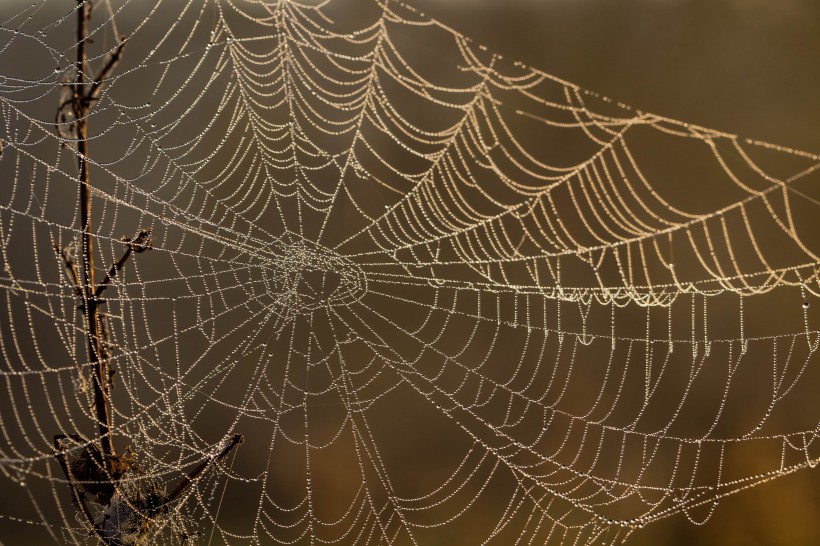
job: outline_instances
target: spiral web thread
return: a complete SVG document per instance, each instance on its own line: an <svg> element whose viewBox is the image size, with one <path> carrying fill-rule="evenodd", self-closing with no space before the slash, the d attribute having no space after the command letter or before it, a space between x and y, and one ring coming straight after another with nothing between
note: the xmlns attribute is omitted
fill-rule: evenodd
<svg viewBox="0 0 820 546"><path fill-rule="evenodd" d="M818 187L820 156L731 135L636 110L519 63L509 61L403 3L354 0L321 2L112 0L95 4L89 34L90 66L102 66L125 34L129 37L123 60L89 115L93 218L100 274L122 253L121 236L150 226L154 249L131 259L106 294L105 318L114 369L113 438L120 451L129 444L144 479L168 488L239 430L246 444L194 483L172 513L145 523L130 543L498 543L615 543L654 521L676 514L705 522L724 496L817 464L819 410L817 401ZM0 507L0 541L27 535L70 544L93 543L52 452L53 435L76 433L97 442L82 312L53 245L70 253L80 239L76 137L53 115L74 78L74 6L70 1L4 4L0 29L0 140L0 353L0 469L6 493ZM122 483L122 499L137 486Z"/></svg>

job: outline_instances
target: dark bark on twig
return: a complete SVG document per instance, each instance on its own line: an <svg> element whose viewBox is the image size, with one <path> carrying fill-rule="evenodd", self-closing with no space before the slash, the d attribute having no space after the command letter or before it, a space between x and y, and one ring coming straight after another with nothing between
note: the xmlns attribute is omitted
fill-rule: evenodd
<svg viewBox="0 0 820 546"><path fill-rule="evenodd" d="M88 23L92 4L88 1L78 0L77 51L75 88L73 93L79 167L81 224L82 234L82 252L83 308L87 326L87 339L89 356L94 368L93 390L95 411L98 423L101 447L104 455L110 456L115 454L112 438L109 405L109 372L107 348L102 338L100 324L101 318L98 311L98 302L95 295L94 260L94 243L91 219L91 187L89 167L88 130L87 119L90 103L86 100L87 40Z"/></svg>
<svg viewBox="0 0 820 546"><path fill-rule="evenodd" d="M96 77L92 86L85 96L85 100L90 103L97 100L103 84L111 75L121 59L123 50L126 44L126 38L122 38L120 44L114 52L106 65Z"/></svg>
<svg viewBox="0 0 820 546"><path fill-rule="evenodd" d="M106 302L100 297L114 281L132 254L144 252L152 247L151 228L142 228L133 238L123 237L126 248L120 259L113 263L104 279L98 284L95 280L94 238L91 217L91 185L88 134L88 114L122 57L126 39L118 46L97 76L92 79L87 78L88 59L87 55L88 27L92 7L91 0L76 0L78 4L76 73L71 98L60 104L57 113L57 133L64 138L63 125L73 126L76 136L80 201L81 247L79 256L75 256L72 245L61 248L54 242L54 249L63 262L66 273L80 300L85 320L89 359L93 366L93 398L100 439L98 446L76 434L54 436L54 453L69 483L74 501L97 536L107 545L120 545L119 539L108 534L103 523L96 522L86 500L86 494L95 495L95 504L108 505L113 495L118 494L120 482L127 472L139 474L128 454L117 456L115 452L111 419L111 379L114 371L111 367L104 316L98 308ZM147 510L144 514L146 521L172 505L190 485L245 439L237 433L219 453L206 459L184 477L170 495L162 497L160 504ZM89 467L76 467L69 460L65 440L84 445L80 460ZM70 106L73 117L70 121L66 111Z"/></svg>
<svg viewBox="0 0 820 546"><path fill-rule="evenodd" d="M73 111L77 145L82 239L81 246L82 266L78 276L76 265L64 251L59 251L82 299L82 308L85 316L89 357L94 369L93 389L95 414L98 422L101 448L107 462L115 453L111 429L110 394L110 379L113 373L109 365L109 356L102 316L99 312L99 306L103 303L98 297L122 266L134 247L129 245L125 258L116 264L99 288L95 281L94 239L91 216L91 192L88 132L88 115L93 102L98 99L101 89L113 72L121 59L125 41L119 45L98 75L90 81L87 76L87 62L88 24L90 19L92 4L90 0L78 0L76 76L71 99L58 107L58 114L70 104Z"/></svg>
<svg viewBox="0 0 820 546"><path fill-rule="evenodd" d="M122 257L112 265L108 273L101 283L96 287L95 296L98 299L114 279L118 272L123 269L125 264L132 253L140 253L152 248L152 241L150 237L151 232L151 228L143 228L134 238L129 240L127 236L123 238L123 242L127 242L127 247Z"/></svg>
<svg viewBox="0 0 820 546"><path fill-rule="evenodd" d="M171 503L175 501L178 496L184 491L186 487L194 481L207 469L212 465L216 463L227 455L236 446L244 442L244 437L240 434L235 434L229 443L225 446L221 452L209 459L207 459L189 473L189 475L182 479L175 489L168 497L167 503Z"/></svg>

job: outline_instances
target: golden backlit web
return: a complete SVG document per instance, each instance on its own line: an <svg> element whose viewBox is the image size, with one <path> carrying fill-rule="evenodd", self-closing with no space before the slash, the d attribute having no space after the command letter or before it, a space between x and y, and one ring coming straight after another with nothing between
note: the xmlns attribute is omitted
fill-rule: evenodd
<svg viewBox="0 0 820 546"><path fill-rule="evenodd" d="M147 479L172 483L239 431L246 442L193 484L172 514L122 534L122 544L250 544L617 543L655 520L682 513L697 523L708 519L722 497L817 464L820 409L818 402L818 155L742 138L632 109L521 63L509 61L403 3L357 0L316 2L112 0L95 4L89 32L91 65L101 67L127 34L124 57L88 117L93 182L92 209L101 276L123 251L122 237L150 227L154 250L133 257L106 294L105 321L115 375L113 437L121 452L129 445ZM76 4L51 0L3 6L0 30L0 322L0 465L4 494L0 506L0 542L26 536L66 544L94 543L52 452L54 434L76 432L97 442L82 312L64 264L80 240L76 138L54 114L74 76Z"/></svg>

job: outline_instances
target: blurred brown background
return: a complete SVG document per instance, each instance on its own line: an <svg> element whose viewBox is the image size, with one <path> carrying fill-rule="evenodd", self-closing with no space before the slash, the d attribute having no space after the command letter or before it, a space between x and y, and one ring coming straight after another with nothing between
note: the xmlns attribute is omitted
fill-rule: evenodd
<svg viewBox="0 0 820 546"><path fill-rule="evenodd" d="M630 2L615 0L412 0L408 3L510 59L515 59L643 110L815 153L820 152L820 103L817 99L820 68L820 2L813 0L634 0ZM723 500L714 516L704 526L695 526L680 514L654 524L633 536L630 545L716 544L807 545L820 543L820 472L800 472ZM402 477L410 482L426 479L409 472ZM393 416L410 418L408 413Z"/></svg>
<svg viewBox="0 0 820 546"><path fill-rule="evenodd" d="M811 0L520 0L413 0L410 4L495 51L639 109L755 139L759 139L816 153L820 152L820 2ZM637 545L820 545L820 472L807 470L723 500L714 516L703 526L694 526L681 514L651 525L635 535L629 543Z"/></svg>
<svg viewBox="0 0 820 546"><path fill-rule="evenodd" d="M585 0L513 0L505 2L461 0L414 0L409 3L495 51L640 109L744 136L818 152L820 148L820 101L816 100L820 79L820 3L810 0Z"/></svg>

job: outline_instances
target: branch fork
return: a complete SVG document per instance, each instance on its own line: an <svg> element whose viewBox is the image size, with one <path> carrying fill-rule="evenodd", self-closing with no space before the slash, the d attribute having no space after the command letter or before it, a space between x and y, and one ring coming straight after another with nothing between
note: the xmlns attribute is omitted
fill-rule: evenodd
<svg viewBox="0 0 820 546"><path fill-rule="evenodd" d="M140 534L149 528L150 521L169 511L187 488L244 440L240 434L234 435L217 454L206 458L180 481L170 494L165 494L163 485L148 480L136 463L136 457L127 446L124 455L117 455L114 448L111 420L112 404L110 393L115 371L110 365L110 349L104 313L98 308L106 302L101 297L107 288L112 285L132 254L140 254L152 248L151 228L141 228L134 237L124 236L122 240L126 247L121 257L113 263L102 281L95 283L94 240L91 217L91 187L88 142L88 113L120 61L126 42L124 37L99 73L91 80L86 78L88 59L87 55L88 27L92 6L91 0L78 0L77 19L76 73L70 96L59 105L56 116L56 131L65 140L69 137L76 142L81 235L79 249L73 241L66 246L52 245L77 296L84 316L89 358L92 365L93 407L98 427L99 443L92 442L77 434L57 434L53 440L53 454L59 463L69 485L75 503L94 534L107 546L123 546L124 531L119 528L116 513L124 508L127 518L139 522L138 530ZM102 519L97 519L89 506L89 498L103 510ZM71 134L67 136L64 126L71 127Z"/></svg>
<svg viewBox="0 0 820 546"><path fill-rule="evenodd" d="M152 248L151 228L143 228L132 239L127 236L123 236L122 240L127 246L125 251L121 258L111 266L106 276L100 284L95 288L94 293L95 300L99 298L104 291L114 280L116 276L123 267L132 253L142 253Z"/></svg>

